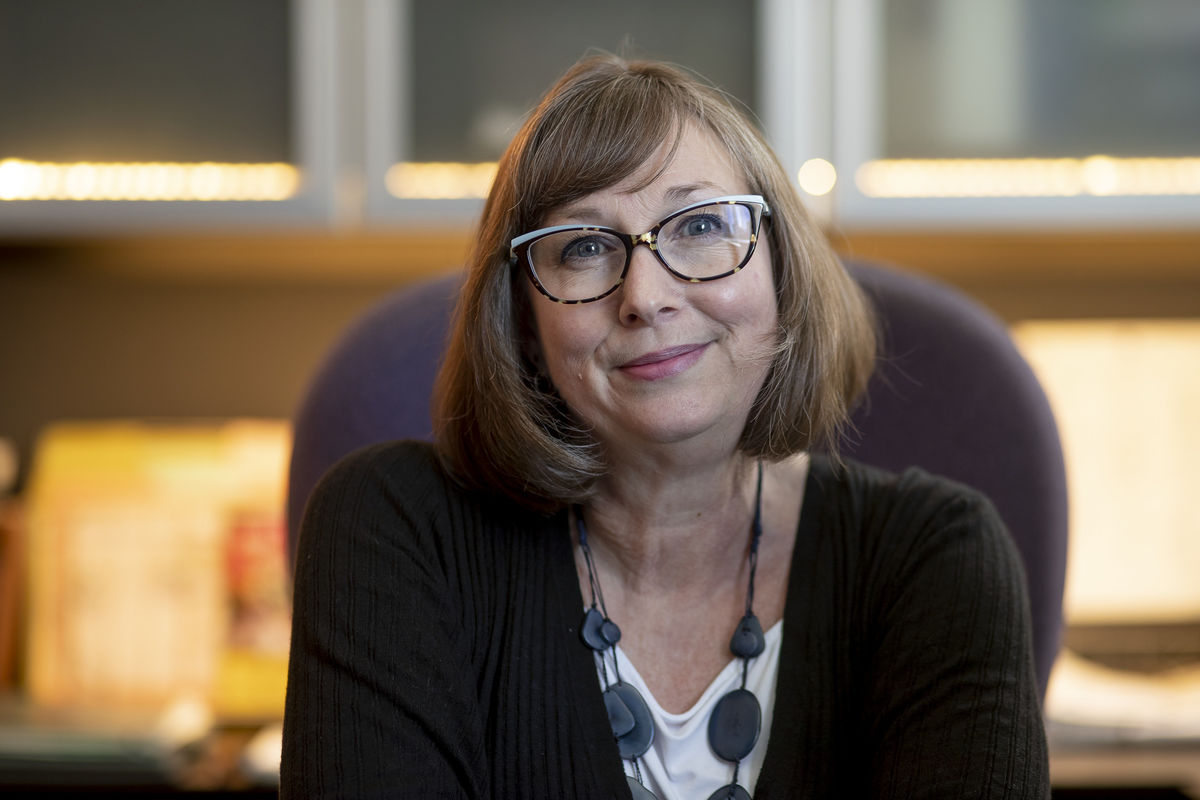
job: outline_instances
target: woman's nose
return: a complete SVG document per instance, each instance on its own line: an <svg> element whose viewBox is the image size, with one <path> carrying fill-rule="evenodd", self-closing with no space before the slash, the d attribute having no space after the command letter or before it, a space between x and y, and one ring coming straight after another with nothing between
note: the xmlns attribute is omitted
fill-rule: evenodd
<svg viewBox="0 0 1200 800"><path fill-rule="evenodd" d="M684 286L683 282L673 276L662 264L648 246L636 246L633 251L625 279L620 290L620 316L623 324L632 325L640 323L653 324L660 315L677 310L680 302L680 293Z"/></svg>

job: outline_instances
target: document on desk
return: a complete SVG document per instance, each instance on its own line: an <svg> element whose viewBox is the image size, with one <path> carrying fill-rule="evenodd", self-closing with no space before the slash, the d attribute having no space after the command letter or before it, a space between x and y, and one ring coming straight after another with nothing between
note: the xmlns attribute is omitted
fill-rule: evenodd
<svg viewBox="0 0 1200 800"><path fill-rule="evenodd" d="M1052 744L1061 746L1128 743L1200 743L1200 666L1188 666L1153 675L1138 674L1105 668L1064 650L1060 655L1051 678L1046 700L1047 728Z"/></svg>

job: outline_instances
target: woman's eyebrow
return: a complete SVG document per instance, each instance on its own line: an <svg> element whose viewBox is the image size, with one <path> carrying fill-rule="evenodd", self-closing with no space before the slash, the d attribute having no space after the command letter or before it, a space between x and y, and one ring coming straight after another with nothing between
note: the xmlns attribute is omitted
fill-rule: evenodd
<svg viewBox="0 0 1200 800"><path fill-rule="evenodd" d="M700 192L715 192L719 193L722 191L716 184L706 181L698 182L674 186L667 189L664 193L664 201L675 203L684 203Z"/></svg>
<svg viewBox="0 0 1200 800"><path fill-rule="evenodd" d="M558 220L553 224L600 224L596 220L600 219L601 213L599 209L590 205L573 205L568 205L551 214L548 219Z"/></svg>
<svg viewBox="0 0 1200 800"><path fill-rule="evenodd" d="M668 187L663 194L664 213L669 213L693 199L695 195L712 193L713 196L729 193L716 184L706 180ZM604 218L601 210L584 199L578 204L568 204L550 215L549 219L557 220L553 224L606 224L596 221Z"/></svg>

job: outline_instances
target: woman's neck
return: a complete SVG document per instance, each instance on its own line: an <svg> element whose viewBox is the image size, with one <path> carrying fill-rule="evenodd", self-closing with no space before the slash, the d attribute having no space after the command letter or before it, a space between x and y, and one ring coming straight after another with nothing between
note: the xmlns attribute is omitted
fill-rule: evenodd
<svg viewBox="0 0 1200 800"><path fill-rule="evenodd" d="M584 513L598 568L622 584L621 590L636 593L669 593L692 586L708 586L736 579L739 564L748 554L750 524L754 514L757 471L753 460L740 455L704 466L692 464L676 469L661 462L644 462L639 465L623 465L600 482Z"/></svg>
<svg viewBox="0 0 1200 800"><path fill-rule="evenodd" d="M749 575L749 552L757 475L755 461L743 458L708 472L693 467L683 476L661 470L642 471L623 469L602 483L595 498L583 509L590 549L609 616L622 627L621 647L635 665L659 704L675 713L691 707L730 660L729 637L744 613ZM808 462L803 455L777 463L764 463L762 503L763 538L760 543L753 607L765 631L782 618ZM580 548L576 547L576 569L585 602L590 598L589 574Z"/></svg>

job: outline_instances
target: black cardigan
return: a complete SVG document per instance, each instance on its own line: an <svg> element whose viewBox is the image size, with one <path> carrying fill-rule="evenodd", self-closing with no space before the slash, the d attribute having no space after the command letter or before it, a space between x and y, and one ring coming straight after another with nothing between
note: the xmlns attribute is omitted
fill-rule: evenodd
<svg viewBox="0 0 1200 800"><path fill-rule="evenodd" d="M296 566L293 642L287 694L281 797L629 798L603 703L592 656L576 634L584 602L578 587L565 515L546 516L462 490L442 473L428 445L409 442L371 447L340 463L318 486L305 514ZM789 579L774 717L756 799L810 797L1047 797L1047 756L1031 653L1027 603L1019 558L990 503L972 491L913 469L897 476L850 463L841 470L824 457L813 456Z"/></svg>

